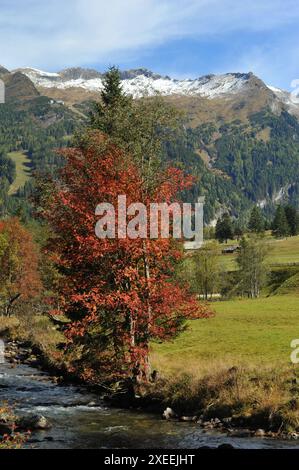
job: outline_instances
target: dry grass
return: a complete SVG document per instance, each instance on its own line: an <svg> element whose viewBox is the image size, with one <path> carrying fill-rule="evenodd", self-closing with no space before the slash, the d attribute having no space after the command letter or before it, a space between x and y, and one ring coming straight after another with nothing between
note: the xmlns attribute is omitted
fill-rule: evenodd
<svg viewBox="0 0 299 470"><path fill-rule="evenodd" d="M17 329L20 323L18 319L14 317L9 318L7 317L0 317L0 336L2 336L9 332L11 332Z"/></svg>
<svg viewBox="0 0 299 470"><path fill-rule="evenodd" d="M166 406L170 406L179 414L186 414L200 416L204 419L232 417L232 424L252 428L262 427L267 430L288 432L299 428L299 404L297 399L298 387L294 370L290 368L280 371L269 368L262 371L255 369L233 367L229 369L225 368L213 370L199 378L186 374L160 379L152 395L164 402Z"/></svg>
<svg viewBox="0 0 299 470"><path fill-rule="evenodd" d="M33 316L24 314L17 317L8 318L4 317L0 318L0 335L6 334L10 339L29 342L43 352L49 359L57 350L57 345L65 339L62 333L58 331L48 317L41 315L37 315Z"/></svg>

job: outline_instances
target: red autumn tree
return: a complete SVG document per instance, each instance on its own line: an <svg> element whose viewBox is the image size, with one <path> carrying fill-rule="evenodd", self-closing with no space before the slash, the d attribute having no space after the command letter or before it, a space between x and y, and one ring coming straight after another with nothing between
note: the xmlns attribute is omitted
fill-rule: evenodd
<svg viewBox="0 0 299 470"><path fill-rule="evenodd" d="M0 221L0 299L2 315L10 316L14 311L17 305L23 302L27 302L33 300L39 293L41 289L41 284L38 266L38 257L36 248L30 233L22 226L17 218L12 218L6 220Z"/></svg>
<svg viewBox="0 0 299 470"><path fill-rule="evenodd" d="M117 209L118 195L126 195L128 204L142 202L149 206L150 202L172 202L178 191L190 184L180 171L172 169L167 171L150 199L146 195L145 184L131 159L107 140L97 131L92 131L80 148L64 150L67 165L62 169L60 178L48 199L45 214L55 234L51 244L51 251L64 276L61 288L62 310L72 320L66 335L70 342L70 349L78 360L72 366L81 369L82 377L94 380L105 373L110 377L148 377L150 372L149 355L149 344L151 340L163 340L171 339L184 329L186 319L206 317L210 312L190 295L186 288L178 285L172 276L176 262L182 254L172 239L133 239L127 238L99 239L94 232L98 218L94 212L99 203L111 203Z"/></svg>

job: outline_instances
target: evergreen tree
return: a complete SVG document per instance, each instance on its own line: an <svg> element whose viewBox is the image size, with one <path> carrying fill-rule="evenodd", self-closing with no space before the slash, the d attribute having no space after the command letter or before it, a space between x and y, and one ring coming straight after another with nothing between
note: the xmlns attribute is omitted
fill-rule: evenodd
<svg viewBox="0 0 299 470"><path fill-rule="evenodd" d="M239 226L238 224L234 226L234 237L238 240L243 236L244 232L244 231L240 224Z"/></svg>
<svg viewBox="0 0 299 470"><path fill-rule="evenodd" d="M121 83L121 77L120 72L118 68L112 65L104 76L103 85L103 89L101 93L101 97L102 99L103 105L107 107L112 106L116 104L121 101L124 102L127 100L123 93Z"/></svg>
<svg viewBox="0 0 299 470"><path fill-rule="evenodd" d="M164 174L163 164L166 144L172 141L175 133L182 124L181 113L159 96L134 100L130 96L126 96L122 89L119 70L113 67L107 72L100 103L95 104L95 110L91 118L92 127L102 131L113 145L132 156L140 175L146 182L147 193L151 192L160 182L160 176Z"/></svg>
<svg viewBox="0 0 299 470"><path fill-rule="evenodd" d="M101 93L101 101L94 104L94 111L91 115L91 122L93 126L108 135L112 136L119 133L119 121L124 118L124 114L131 114L130 109L132 105L132 98L124 94L121 84L121 77L119 69L114 66L109 68L109 69L104 76L103 83L103 89Z"/></svg>
<svg viewBox="0 0 299 470"><path fill-rule="evenodd" d="M287 219L290 231L290 235L294 236L298 234L299 232L299 217L298 213L294 207L290 206L287 206L283 209L285 210L285 214Z"/></svg>
<svg viewBox="0 0 299 470"><path fill-rule="evenodd" d="M277 207L274 219L272 226L272 234L277 237L284 237L289 235L290 233L290 228L286 215L285 209L281 206L281 205Z"/></svg>
<svg viewBox="0 0 299 470"><path fill-rule="evenodd" d="M254 206L252 210L250 218L248 227L249 231L256 233L263 233L265 229L265 224L263 216L260 208L256 206Z"/></svg>
<svg viewBox="0 0 299 470"><path fill-rule="evenodd" d="M216 225L215 235L216 239L220 241L221 243L229 241L227 240L229 239L233 239L234 233L232 222L230 217L228 213L225 213L220 220L219 218Z"/></svg>

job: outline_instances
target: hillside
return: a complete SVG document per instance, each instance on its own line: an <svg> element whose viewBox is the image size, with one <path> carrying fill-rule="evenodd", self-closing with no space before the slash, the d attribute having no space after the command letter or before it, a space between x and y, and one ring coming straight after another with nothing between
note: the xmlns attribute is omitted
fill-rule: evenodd
<svg viewBox="0 0 299 470"><path fill-rule="evenodd" d="M76 128L80 123L82 118L76 113L54 100L40 95L36 88L29 78L19 72L10 74L3 67L0 71L2 79L6 86L6 103L0 105L0 211L1 215L19 213L28 213L30 206L28 202L34 183L34 178L30 178L37 171L48 171L52 172L62 163L55 149L68 145L71 140Z"/></svg>
<svg viewBox="0 0 299 470"><path fill-rule="evenodd" d="M228 210L244 224L253 204L258 204L270 218L277 203L287 201L299 207L299 125L296 117L299 113L298 99L289 93L267 85L251 73L246 74L234 73L216 76L210 75L193 80L177 80L159 75L144 69L138 69L121 72L123 90L136 97L151 96L158 92L174 105L186 113L185 128L176 141L166 146L164 157L197 177L197 182L192 191L184 196L186 200L193 201L200 195L206 195L205 218L206 223L214 224L220 214ZM59 163L54 151L55 146L59 147L67 143L75 128L90 111L93 100L97 100L102 86L103 74L95 70L78 68L70 68L57 73L50 73L28 68L10 72L2 68L0 73L7 86L7 104L0 108L0 134L2 138L2 153L14 151L26 152L31 161L33 169L54 169Z"/></svg>

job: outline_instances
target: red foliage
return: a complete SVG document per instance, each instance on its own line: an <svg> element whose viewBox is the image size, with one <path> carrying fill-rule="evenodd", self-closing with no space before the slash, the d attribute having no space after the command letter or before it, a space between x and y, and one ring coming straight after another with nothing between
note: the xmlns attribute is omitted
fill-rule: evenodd
<svg viewBox="0 0 299 470"><path fill-rule="evenodd" d="M10 315L17 301L27 301L35 298L41 290L41 282L38 267L38 258L37 251L30 233L22 226L17 218L11 218L9 219L0 221L0 235L2 236L0 244L0 282L1 296L4 301L5 314Z"/></svg>
<svg viewBox="0 0 299 470"><path fill-rule="evenodd" d="M117 208L118 195L126 195L128 204L142 202L149 206L149 202L173 202L176 192L191 184L190 178L185 178L181 171L172 168L164 174L164 182L159 185L150 200L144 197L144 185L132 161L119 150L106 142L98 132L92 132L84 148L68 149L63 152L67 162L61 173L61 178L55 189L45 215L51 224L56 236L52 243L52 252L56 261L66 275L61 289L62 299L62 309L73 320L66 334L70 342L77 342L79 337L86 350L93 351L84 367L84 376L90 378L97 367L112 369L115 374L148 372L149 341L153 339L165 340L174 337L182 328L185 319L206 317L211 313L191 295L186 288L177 284L172 277L175 262L181 257L181 252L172 239L97 239L95 232L95 226L98 219L94 210L100 202L110 202Z"/></svg>

